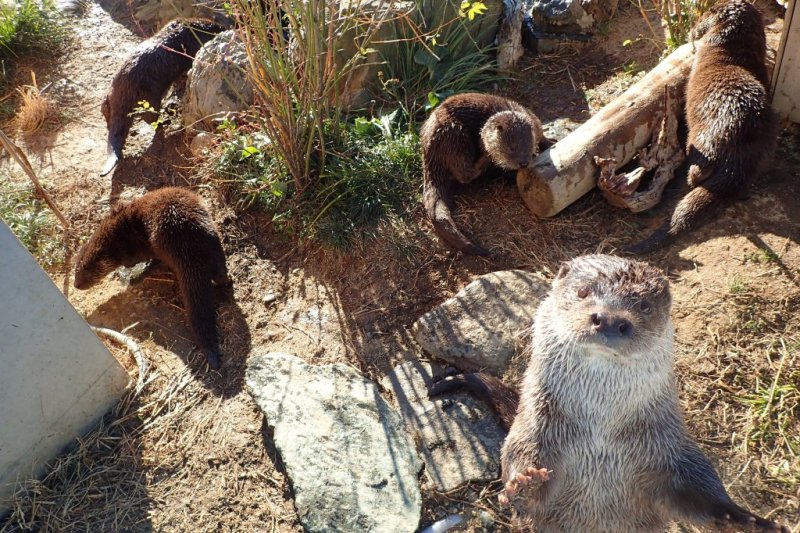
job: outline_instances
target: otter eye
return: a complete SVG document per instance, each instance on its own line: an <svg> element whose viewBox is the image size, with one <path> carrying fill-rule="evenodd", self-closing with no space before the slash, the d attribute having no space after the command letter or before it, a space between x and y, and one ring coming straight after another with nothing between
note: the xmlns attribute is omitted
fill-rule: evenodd
<svg viewBox="0 0 800 533"><path fill-rule="evenodd" d="M651 312L652 308L650 303L646 300L642 300L639 304L640 311L645 314L649 314Z"/></svg>
<svg viewBox="0 0 800 533"><path fill-rule="evenodd" d="M585 286L583 286L578 290L577 294L578 298L583 299L584 299L588 296L590 291L589 287Z"/></svg>

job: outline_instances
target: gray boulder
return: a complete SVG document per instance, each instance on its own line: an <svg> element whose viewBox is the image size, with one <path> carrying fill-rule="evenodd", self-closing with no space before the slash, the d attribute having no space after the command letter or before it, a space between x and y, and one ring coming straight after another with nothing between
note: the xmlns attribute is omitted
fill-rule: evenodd
<svg viewBox="0 0 800 533"><path fill-rule="evenodd" d="M503 371L514 354L518 339L531 325L535 311L540 301L549 289L549 285L528 272L520 270L510 270L486 274L473 281L452 298L419 318L413 325L413 332L417 341L423 349L431 355L449 362L461 369L486 369L499 374Z"/></svg>
<svg viewBox="0 0 800 533"><path fill-rule="evenodd" d="M398 415L380 396L376 386L353 369L341 364L321 366L308 365L296 356L275 352L252 357L248 365L246 380L249 392L263 412L293 488L298 515L307 532L356 531L393 532L416 531L420 517L421 499L417 477L421 467L419 459Z"/></svg>
<svg viewBox="0 0 800 533"><path fill-rule="evenodd" d="M500 471L500 451L506 433L488 407L466 393L461 393L430 399L426 396L434 371L429 363L410 361L397 366L382 381L385 388L392 392L407 427L416 434L425 466L425 472L439 491L451 491L471 481L490 481L498 478Z"/></svg>
<svg viewBox="0 0 800 533"><path fill-rule="evenodd" d="M220 121L233 118L240 112L245 111L252 103L254 98L253 87L247 76L249 64L244 45L235 34L233 30L224 31L207 43L197 54L188 75L183 112L183 121L185 126L213 130Z"/></svg>

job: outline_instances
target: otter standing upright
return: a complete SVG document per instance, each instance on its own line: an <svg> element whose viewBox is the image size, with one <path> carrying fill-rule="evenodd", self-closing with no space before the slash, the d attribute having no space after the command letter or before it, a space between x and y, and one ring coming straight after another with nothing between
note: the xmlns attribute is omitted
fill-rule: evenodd
<svg viewBox="0 0 800 533"><path fill-rule="evenodd" d="M644 263L606 255L588 255L562 265L547 296L536 311L531 342L531 355L519 396L495 379L485 379L479 374L448 378L433 387L432 395L450 389L460 382L491 401L506 422L513 420L501 453L504 498L512 503L520 523L541 532L559 531L628 532L663 531L668 521L679 520L707 526L750 528L765 531L786 531L770 521L754 515L733 503L710 462L687 432L680 409L674 373L673 329L670 317L671 300L668 281L661 271Z"/></svg>
<svg viewBox="0 0 800 533"><path fill-rule="evenodd" d="M702 214L709 215L713 209L746 194L763 156L769 152L776 138L777 130L769 99L769 78L766 66L766 41L764 24L760 12L745 0L729 0L712 6L691 32L692 41L697 40L697 51L687 85L686 114L689 131L686 163L688 184L692 189L677 205L669 221L665 222L654 234L628 249L633 253L646 253L691 227Z"/></svg>
<svg viewBox="0 0 800 533"><path fill-rule="evenodd" d="M423 125L420 132L422 150L424 181L423 199L426 211L437 233L446 243L463 252L478 255L488 255L488 251L468 239L457 227L452 217L452 201L450 190L452 182L469 183L485 172L491 164L506 170L514 170L527 167L538 152L539 145L545 142L540 121L534 114L521 105L509 99L493 95L473 93L463 93L448 98L437 107Z"/></svg>
<svg viewBox="0 0 800 533"><path fill-rule="evenodd" d="M108 175L122 156L122 152L133 121L131 114L140 101L147 101L153 110L158 111L163 97L170 85L182 74L188 71L196 54L204 43L210 40L225 28L216 24L198 21L175 20L167 24L157 33L139 45L113 78L111 86L101 105L101 110L106 120L108 131L109 158L100 175Z"/></svg>
<svg viewBox="0 0 800 533"><path fill-rule="evenodd" d="M185 189L174 187L167 187L150 192L128 204L115 207L110 214L101 221L93 234L80 250L76 262L74 286L79 289L86 289L96 284L105 276L120 265L129 267L152 258L160 260L175 273L192 329L212 368L220 368L220 353L216 324L212 282L218 285L230 285L224 254L219 237L209 214L195 194Z"/></svg>

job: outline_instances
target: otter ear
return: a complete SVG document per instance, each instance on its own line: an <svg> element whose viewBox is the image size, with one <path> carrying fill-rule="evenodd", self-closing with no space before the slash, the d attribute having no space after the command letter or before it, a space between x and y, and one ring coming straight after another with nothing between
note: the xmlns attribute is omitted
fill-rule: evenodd
<svg viewBox="0 0 800 533"><path fill-rule="evenodd" d="M566 262L565 262L561 264L559 269L555 277L556 280L561 279L563 279L568 274L570 270L570 265Z"/></svg>

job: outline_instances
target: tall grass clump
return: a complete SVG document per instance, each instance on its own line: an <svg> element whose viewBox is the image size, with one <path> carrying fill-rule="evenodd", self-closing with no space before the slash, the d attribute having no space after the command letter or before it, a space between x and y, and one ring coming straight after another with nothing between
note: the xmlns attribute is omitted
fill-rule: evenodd
<svg viewBox="0 0 800 533"><path fill-rule="evenodd" d="M242 32L250 64L250 75L256 89L258 110L262 118L261 125L271 141L271 146L291 177L297 191L303 191L325 163L327 131L326 122L334 125L331 134L337 134L336 126L343 116L350 84L359 67L367 63L371 54L370 43L385 20L391 16L391 2L385 2L386 9L362 10L362 0L343 2L332 0L277 0L270 2L251 2L247 0L234 0L234 13L246 30ZM353 49L353 56L345 57L339 50Z"/></svg>
<svg viewBox="0 0 800 533"><path fill-rule="evenodd" d="M442 11L454 15L431 28L422 27L409 17L404 20L404 38L398 42L395 53L382 53L383 65L379 77L380 88L389 99L389 105L393 101L399 104L409 116L416 119L435 106L446 96L460 92L485 90L500 80L492 47L480 44L474 37L476 27L481 21L481 16L469 12L478 8L480 14L485 5L481 2L466 2L451 0L441 0ZM416 8L419 12L426 0L416 0Z"/></svg>
<svg viewBox="0 0 800 533"><path fill-rule="evenodd" d="M251 200L273 212L273 222L293 233L318 239L337 247L349 246L357 235L374 235L381 218L405 215L417 202L421 179L419 147L416 125L422 110L429 109L449 93L483 88L496 80L494 62L472 34L478 27L495 31L491 23L479 21L486 6L481 2L444 0L423 11L429 0L399 3L392 0L275 0L271 2L232 1L231 10L239 23L249 61L248 72L257 96L253 111L257 132L250 126L237 127L223 126L227 137L215 171ZM371 115L355 109L368 100ZM425 21L424 12L441 22Z"/></svg>
<svg viewBox="0 0 800 533"><path fill-rule="evenodd" d="M650 24L647 11L655 11L661 17L665 35L665 44L668 50L673 50L689 41L691 29L700 17L714 4L716 0L651 0L652 8L646 8L643 4L643 0L637 0L639 9L644 19ZM650 30L657 39L659 37L651 25Z"/></svg>

